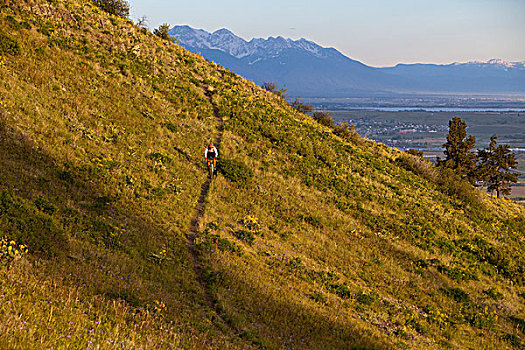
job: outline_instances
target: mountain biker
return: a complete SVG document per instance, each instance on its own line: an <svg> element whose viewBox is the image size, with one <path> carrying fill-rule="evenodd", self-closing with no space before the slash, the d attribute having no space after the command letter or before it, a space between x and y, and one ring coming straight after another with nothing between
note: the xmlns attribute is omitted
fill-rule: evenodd
<svg viewBox="0 0 525 350"><path fill-rule="evenodd" d="M206 147L205 154L205 158L207 162L207 164L208 168L210 166L210 162L213 162L214 169L216 166L216 160L218 156L218 152L213 143L211 143Z"/></svg>

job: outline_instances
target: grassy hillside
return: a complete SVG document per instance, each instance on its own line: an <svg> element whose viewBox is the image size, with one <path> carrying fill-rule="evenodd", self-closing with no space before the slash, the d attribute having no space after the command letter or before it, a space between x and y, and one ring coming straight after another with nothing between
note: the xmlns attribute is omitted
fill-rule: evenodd
<svg viewBox="0 0 525 350"><path fill-rule="evenodd" d="M357 137L343 139L288 106L286 102L220 67L134 26L131 22L107 14L89 4L72 0L5 0L0 6L0 235L5 238L0 247L0 348L259 348L334 349L449 348L510 349L525 346L525 211L515 204L478 193L420 159ZM220 136L221 174L209 183L202 159L204 145Z"/></svg>

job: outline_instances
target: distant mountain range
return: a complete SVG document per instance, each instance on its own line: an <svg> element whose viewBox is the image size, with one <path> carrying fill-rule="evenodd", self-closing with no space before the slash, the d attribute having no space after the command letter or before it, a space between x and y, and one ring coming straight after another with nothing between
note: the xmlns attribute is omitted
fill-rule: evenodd
<svg viewBox="0 0 525 350"><path fill-rule="evenodd" d="M187 26L174 26L169 33L177 42L188 50L202 54L206 58L224 66L237 73L259 84L269 80L286 87L289 95L305 97L338 97L365 96L398 93L482 93L491 94L514 93L525 93L525 62L507 62L495 59L485 62L454 63L446 65L422 64L400 64L393 67L381 68L371 67L348 57L333 48L325 48L307 39L292 40L281 37L257 38L247 41L237 36L227 29L221 29L212 33Z"/></svg>

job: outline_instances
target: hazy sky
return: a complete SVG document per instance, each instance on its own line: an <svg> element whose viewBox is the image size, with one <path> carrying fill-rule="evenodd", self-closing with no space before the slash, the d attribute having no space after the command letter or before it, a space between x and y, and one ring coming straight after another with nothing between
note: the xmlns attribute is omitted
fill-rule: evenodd
<svg viewBox="0 0 525 350"><path fill-rule="evenodd" d="M500 58L509 61L525 61L525 0L283 0L130 0L132 19L147 16L149 28L154 28L165 22L171 26L184 24L209 31L226 28L247 40L256 37L281 36L294 39L306 38L326 47L333 47L350 57L372 66L390 66L399 63L442 63L463 62L474 60L484 61L494 58Z"/></svg>

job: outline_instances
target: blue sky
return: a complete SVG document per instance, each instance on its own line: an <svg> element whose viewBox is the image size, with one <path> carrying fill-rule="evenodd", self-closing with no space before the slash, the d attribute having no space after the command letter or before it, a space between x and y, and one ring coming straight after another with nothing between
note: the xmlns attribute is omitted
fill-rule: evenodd
<svg viewBox="0 0 525 350"><path fill-rule="evenodd" d="M350 57L373 66L390 66L399 63L441 63L464 62L474 60L484 61L494 58L500 58L509 61L525 61L525 0L318 0L263 0L130 0L132 19L147 16L150 29L164 22L173 25L185 24L210 31L226 27L236 34L248 40L254 37L285 36L293 39L306 38L326 47L334 47Z"/></svg>

